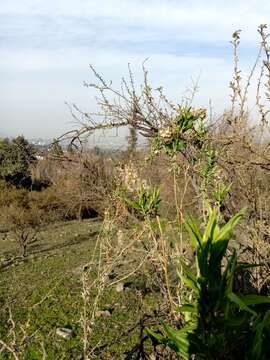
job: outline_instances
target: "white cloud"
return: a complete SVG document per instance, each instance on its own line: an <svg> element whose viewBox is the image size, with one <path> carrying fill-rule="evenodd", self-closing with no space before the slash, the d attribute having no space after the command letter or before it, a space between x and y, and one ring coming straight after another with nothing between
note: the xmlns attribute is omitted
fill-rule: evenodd
<svg viewBox="0 0 270 360"><path fill-rule="evenodd" d="M88 66L90 62L108 79L112 79L117 85L121 77L127 73L127 63L131 63L136 78L141 79L141 64L146 57L150 58L148 65L153 86L164 85L169 95L179 101L191 77L196 78L201 72L200 91L196 102L201 106L207 106L210 97L214 105L220 112L225 106L228 99L228 83L231 77L232 67L228 58L229 48L223 49L229 42L232 31L242 28L244 45L247 49L244 60L244 71L252 56L250 50L258 41L256 27L260 24L268 21L267 16L270 12L270 2L264 0L258 5L257 1L229 0L225 1L127 0L64 0L3 0L0 9L0 16L6 23L2 22L0 56L1 127L7 132L25 131L27 136L34 136L39 131L47 137L69 129L70 116L65 110L64 101L75 102L85 109L96 106L87 90L81 86L83 80L92 80Z"/></svg>
<svg viewBox="0 0 270 360"><path fill-rule="evenodd" d="M260 1L259 7L257 1L252 0L246 1L241 0L235 1L230 0L226 1L185 1L157 0L105 0L101 1L93 0L86 0L74 1L60 0L56 1L48 0L20 0L6 1L1 5L0 14L27 15L47 15L56 18L67 16L77 17L87 19L112 19L122 24L133 26L153 27L159 29L163 28L170 29L182 29L181 33L176 36L200 40L203 37L211 41L227 41L232 31L239 28L243 28L246 33L246 37L247 41L253 41L256 36L256 28L259 24L269 21L268 15L270 11L270 3L267 1Z"/></svg>

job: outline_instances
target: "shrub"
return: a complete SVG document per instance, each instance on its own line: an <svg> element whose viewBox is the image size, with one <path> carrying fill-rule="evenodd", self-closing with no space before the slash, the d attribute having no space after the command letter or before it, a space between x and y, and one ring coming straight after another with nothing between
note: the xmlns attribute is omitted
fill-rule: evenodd
<svg viewBox="0 0 270 360"><path fill-rule="evenodd" d="M39 210L33 206L29 208L28 207L16 206L14 204L3 208L2 207L4 221L8 229L14 236L19 248L21 257L25 257L27 254L27 249L28 245L36 240L37 233L41 224L41 214Z"/></svg>
<svg viewBox="0 0 270 360"><path fill-rule="evenodd" d="M0 177L9 183L16 186L29 187L31 184L30 165L35 159L35 152L33 148L23 136L19 136L11 141L7 140L0 140Z"/></svg>
<svg viewBox="0 0 270 360"><path fill-rule="evenodd" d="M3 180L0 184L0 208L6 207L12 205L19 205L22 207L28 206L29 199L28 198L29 191L25 189L21 188L16 188L15 186L11 185L4 181Z"/></svg>

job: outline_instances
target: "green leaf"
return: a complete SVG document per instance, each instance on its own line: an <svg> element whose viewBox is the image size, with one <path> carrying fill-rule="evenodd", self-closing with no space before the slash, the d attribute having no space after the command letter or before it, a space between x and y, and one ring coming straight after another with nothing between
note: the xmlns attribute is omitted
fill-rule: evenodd
<svg viewBox="0 0 270 360"><path fill-rule="evenodd" d="M183 277L182 278L183 283L192 289L197 293L199 292L199 290L198 285L196 280L195 282L191 276L190 278L187 274L187 276Z"/></svg>
<svg viewBox="0 0 270 360"><path fill-rule="evenodd" d="M247 318L247 313L241 312L243 313L236 315L238 316L231 316L225 319L223 324L224 324L229 327L236 328L243 326L247 321L249 317L249 314Z"/></svg>
<svg viewBox="0 0 270 360"><path fill-rule="evenodd" d="M254 338L252 345L251 352L251 358L255 360L259 360L262 358L263 344L263 332L264 328L269 327L270 323L270 311L267 311L262 321L259 322L256 327L256 330Z"/></svg>
<svg viewBox="0 0 270 360"><path fill-rule="evenodd" d="M154 340L158 343L164 343L165 340L165 344L167 342L165 337L161 334L155 332L148 328L145 329L146 332L152 340Z"/></svg>
<svg viewBox="0 0 270 360"><path fill-rule="evenodd" d="M196 305L189 304L185 304L183 305L178 307L178 310L181 312L198 313L198 309Z"/></svg>
<svg viewBox="0 0 270 360"><path fill-rule="evenodd" d="M228 261L227 265L223 273L222 278L222 285L223 289L227 291L227 293L231 293L232 291L234 278L236 266L237 266L237 259L236 250L234 250Z"/></svg>
<svg viewBox="0 0 270 360"><path fill-rule="evenodd" d="M179 330L175 330L171 327L168 325L164 323L163 325L164 329L165 332L172 343L177 349L177 353L182 356L185 360L189 360L189 351L190 343L188 339L189 334L189 330L185 328L185 327Z"/></svg>
<svg viewBox="0 0 270 360"><path fill-rule="evenodd" d="M252 305L256 305L266 303L270 303L270 298L269 296L265 296L259 295L252 294L248 295L240 296L239 297L247 306Z"/></svg>
<svg viewBox="0 0 270 360"><path fill-rule="evenodd" d="M196 275L192 272L184 262L182 262L182 266L185 274L184 277L182 274L181 279L183 283L184 283L192 289L198 294L200 290Z"/></svg>
<svg viewBox="0 0 270 360"><path fill-rule="evenodd" d="M213 193L215 199L220 205L223 202L230 190L233 183L232 183L227 186L223 184L219 184L219 186L217 190Z"/></svg>
<svg viewBox="0 0 270 360"><path fill-rule="evenodd" d="M234 228L240 220L242 217L244 213L244 210L241 210L226 223L220 230L218 235L216 239L216 241L221 240L227 240L231 235L231 233Z"/></svg>
<svg viewBox="0 0 270 360"><path fill-rule="evenodd" d="M262 263L256 264L242 263L238 263L235 270L237 271L242 270L258 267L266 265Z"/></svg>
<svg viewBox="0 0 270 360"><path fill-rule="evenodd" d="M126 197L125 196L124 200L127 204L129 206L132 208L136 209L134 210L139 210L140 208L140 206L136 203L138 202L133 201L130 199Z"/></svg>
<svg viewBox="0 0 270 360"><path fill-rule="evenodd" d="M208 262L209 256L211 249L212 238L210 236L205 244L204 242L202 246L197 252L196 257L198 264L200 272L200 276L206 277L207 279L209 272L209 264Z"/></svg>
<svg viewBox="0 0 270 360"><path fill-rule="evenodd" d="M209 272L214 271L220 267L221 265L222 258L223 258L227 249L228 243L230 241L226 240L221 240L213 244L209 261Z"/></svg>
<svg viewBox="0 0 270 360"><path fill-rule="evenodd" d="M209 216L207 224L203 235L202 242L207 242L210 237L212 241L213 239L214 241L214 234L216 226L217 212L217 211L218 210L209 208L209 210L208 210L210 215Z"/></svg>
<svg viewBox="0 0 270 360"><path fill-rule="evenodd" d="M189 233L191 240L192 245L194 249L197 249L198 245L201 247L202 241L202 236L198 226L194 218L190 217L188 217L185 222L185 225Z"/></svg>
<svg viewBox="0 0 270 360"><path fill-rule="evenodd" d="M257 314L254 310L250 309L241 299L240 297L235 294L235 293L232 292L230 293L226 296L242 310L244 310L256 316Z"/></svg>
<svg viewBox="0 0 270 360"><path fill-rule="evenodd" d="M259 360L261 359L262 349L262 342L263 344L262 337L263 327L261 323L257 328L252 345L251 351L252 359L255 360Z"/></svg>

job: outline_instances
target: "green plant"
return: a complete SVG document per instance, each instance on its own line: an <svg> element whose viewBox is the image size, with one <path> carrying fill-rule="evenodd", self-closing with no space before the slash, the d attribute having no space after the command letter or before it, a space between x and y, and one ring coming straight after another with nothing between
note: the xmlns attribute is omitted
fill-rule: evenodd
<svg viewBox="0 0 270 360"><path fill-rule="evenodd" d="M54 139L53 140L53 141L50 147L50 153L52 156L59 157L63 156L64 153L61 145L59 141L60 140Z"/></svg>
<svg viewBox="0 0 270 360"><path fill-rule="evenodd" d="M157 215L158 209L161 201L160 194L160 189L152 187L148 187L141 185L137 193L133 196L129 196L126 194L121 196L129 208L134 210L139 217L147 218L148 216L152 217Z"/></svg>
<svg viewBox="0 0 270 360"><path fill-rule="evenodd" d="M234 281L237 273L241 270L258 266L238 262L235 249L226 261L226 253L233 229L242 217L243 211L238 213L222 226L218 227L218 209L209 209L209 217L203 235L193 218L189 218L186 222L186 226L190 236L192 245L195 251L196 270L192 271L188 266L183 263L184 275L181 275L182 282L192 290L192 300L188 303L183 305L178 309L185 315L185 322L183 328L175 329L163 323L163 331L166 335L147 330L153 341L167 345L183 358L188 359L192 356L196 359L269 359L270 349L270 311L269 307L270 297L251 294L246 295L238 294L234 291Z"/></svg>
<svg viewBox="0 0 270 360"><path fill-rule="evenodd" d="M3 181L0 186L0 208L1 208L12 205L18 205L22 207L24 207L28 206L29 202L29 191L23 188L18 188Z"/></svg>
<svg viewBox="0 0 270 360"><path fill-rule="evenodd" d="M19 136L11 141L7 140L9 139L0 140L0 179L3 179L9 183L16 186L30 187L31 183L30 169L30 165L35 159L35 150L28 142L23 136Z"/></svg>
<svg viewBox="0 0 270 360"><path fill-rule="evenodd" d="M215 200L216 201L218 206L220 207L224 201L230 190L232 185L232 183L226 186L226 185L220 182L217 185L216 189L213 192L213 196Z"/></svg>
<svg viewBox="0 0 270 360"><path fill-rule="evenodd" d="M203 163L202 174L203 180L202 185L205 190L212 177L217 169L217 164L216 166L217 160L217 155L215 151L207 146L204 146L202 150L202 154L204 155L204 159Z"/></svg>
<svg viewBox="0 0 270 360"><path fill-rule="evenodd" d="M159 129L158 136L154 140L154 150L158 150L163 149L168 155L173 156L178 152L184 149L188 141L188 135L194 134L194 140L197 146L200 144L200 138L205 134L206 130L203 121L206 116L206 109L200 109L196 110L190 107L180 107L178 113L173 120L169 126Z"/></svg>

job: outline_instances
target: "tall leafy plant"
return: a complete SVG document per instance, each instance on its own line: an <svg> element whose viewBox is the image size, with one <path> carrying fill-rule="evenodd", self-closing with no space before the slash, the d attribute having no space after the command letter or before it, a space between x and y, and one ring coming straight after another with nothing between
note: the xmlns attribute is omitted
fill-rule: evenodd
<svg viewBox="0 0 270 360"><path fill-rule="evenodd" d="M240 270L256 266L238 262L235 249L226 260L226 254L233 230L243 215L242 210L222 226L218 226L218 208L209 209L208 221L203 234L193 217L186 220L186 226L189 233L192 245L195 251L195 261L196 269L192 270L183 264L185 275L181 275L183 283L192 290L192 300L181 306L179 310L184 316L184 326L179 329L175 329L168 325L163 323L163 332L159 333L148 329L148 333L153 341L169 346L179 355L185 359L193 358L198 359L246 359L265 360L270 358L270 297L253 294L244 295L237 293L234 288L234 282L236 275Z"/></svg>
<svg viewBox="0 0 270 360"><path fill-rule="evenodd" d="M157 188L141 185L136 193L131 195L126 194L122 195L122 198L128 207L134 211L137 216L143 219L150 217L154 217L157 215L161 200L160 195L160 190Z"/></svg>

